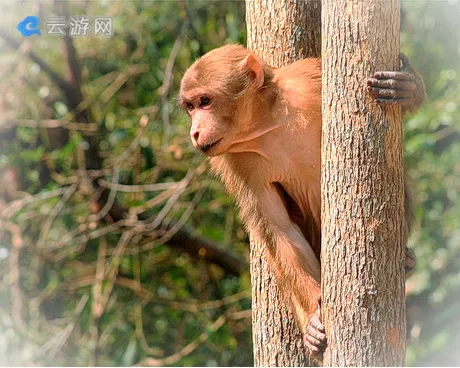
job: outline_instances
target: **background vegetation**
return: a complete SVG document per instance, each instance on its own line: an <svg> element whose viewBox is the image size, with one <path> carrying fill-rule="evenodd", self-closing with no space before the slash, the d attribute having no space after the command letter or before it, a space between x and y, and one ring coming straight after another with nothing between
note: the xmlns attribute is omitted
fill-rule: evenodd
<svg viewBox="0 0 460 368"><path fill-rule="evenodd" d="M189 142L187 117L174 105L181 75L198 56L227 42L245 42L244 2L240 1L168 1L3 2L0 6L1 19L0 42L0 202L0 365L249 365L252 361L247 238L220 183L209 174L204 158L194 152ZM404 124L407 168L412 178L416 209L416 227L409 241L418 258L417 272L407 281L408 331L408 365L460 365L460 234L459 165L460 93L460 4L454 1L407 1L402 4L402 48L427 82L428 102L416 115L408 116ZM115 33L111 38L98 37L20 36L14 28L26 15L38 15L42 20L57 14L113 17Z"/></svg>

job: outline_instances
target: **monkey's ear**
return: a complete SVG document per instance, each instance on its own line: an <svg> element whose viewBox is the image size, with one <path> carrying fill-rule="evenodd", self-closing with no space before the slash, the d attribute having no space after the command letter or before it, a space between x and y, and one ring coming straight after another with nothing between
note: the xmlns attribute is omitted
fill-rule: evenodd
<svg viewBox="0 0 460 368"><path fill-rule="evenodd" d="M251 52L241 63L241 69L248 71L252 76L256 87L257 89L262 87L264 82L264 72L262 66L253 54Z"/></svg>

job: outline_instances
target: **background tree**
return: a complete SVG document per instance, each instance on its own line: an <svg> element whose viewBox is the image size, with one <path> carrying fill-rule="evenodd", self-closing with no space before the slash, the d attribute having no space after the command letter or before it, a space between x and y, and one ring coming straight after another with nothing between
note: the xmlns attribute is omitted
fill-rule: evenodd
<svg viewBox="0 0 460 368"><path fill-rule="evenodd" d="M308 57L319 57L321 48L320 34L321 2L316 0L300 2L282 1L270 2L246 0L246 19L248 31L248 48L254 51L269 64L275 67L281 67L298 60ZM253 240L251 244L251 261L253 336L254 362L255 366L308 366L316 364L309 360L303 341L302 335L296 325L293 316L288 310L281 298L273 271L268 267L266 245Z"/></svg>
<svg viewBox="0 0 460 368"><path fill-rule="evenodd" d="M401 108L392 106L382 108L372 103L366 92L366 81L377 70L399 70L399 0L350 3L346 1L323 0L323 123L322 158L322 308L328 343L324 356L324 364L330 366L399 366L405 363L405 316L404 263L405 255L404 232L404 217Z"/></svg>

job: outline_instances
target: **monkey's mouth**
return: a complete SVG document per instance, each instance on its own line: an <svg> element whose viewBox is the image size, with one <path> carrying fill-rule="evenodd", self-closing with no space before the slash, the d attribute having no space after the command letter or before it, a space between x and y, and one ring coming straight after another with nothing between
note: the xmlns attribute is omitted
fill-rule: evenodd
<svg viewBox="0 0 460 368"><path fill-rule="evenodd" d="M212 143L203 144L203 145L197 147L204 153L206 153L208 152L219 143L222 139L222 138Z"/></svg>

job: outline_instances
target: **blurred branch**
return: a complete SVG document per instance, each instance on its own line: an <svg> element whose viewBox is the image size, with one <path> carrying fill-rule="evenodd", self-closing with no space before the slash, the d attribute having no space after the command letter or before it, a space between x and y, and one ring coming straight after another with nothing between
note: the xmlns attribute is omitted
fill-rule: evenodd
<svg viewBox="0 0 460 368"><path fill-rule="evenodd" d="M104 218L109 212L113 207L116 199L116 193L117 195L116 187L112 186L109 191L107 200L105 200L103 206L97 214L91 215L90 219L88 220L93 221L98 221ZM118 183L119 179L120 168L118 166L114 168L112 176L112 184L116 185Z"/></svg>
<svg viewBox="0 0 460 368"><path fill-rule="evenodd" d="M194 18L188 5L188 1L184 0L179 0L179 4L184 11L185 11L186 19L190 24L190 29L191 29L196 41L198 42L199 50L198 48L199 53L199 57L205 54L205 49L202 42L201 41L199 34L193 22Z"/></svg>
<svg viewBox="0 0 460 368"><path fill-rule="evenodd" d="M159 348L155 347L150 347L145 337L144 330L144 326L142 311L144 303L139 303L139 302L134 305L135 331L136 335L140 345L144 352L149 355L163 355L163 350ZM141 284L140 269L141 268L140 264L139 253L133 257L133 273L135 280L131 280L142 288Z"/></svg>
<svg viewBox="0 0 460 368"><path fill-rule="evenodd" d="M135 139L131 142L129 146L124 150L122 154L113 161L109 166L114 166L112 167L118 166L125 162L133 153L138 147L143 136L145 136L146 129L148 125L149 120L149 116L145 115L142 115L139 121L138 125L139 127L137 131ZM158 110L157 107L155 114Z"/></svg>
<svg viewBox="0 0 460 368"><path fill-rule="evenodd" d="M70 122L65 120L55 119L38 120L24 119L9 119L5 120L0 120L0 130L7 129L18 126L26 127L31 128L63 128L71 130L84 131L89 132L93 132L97 131L97 125L91 123L89 124L77 122Z"/></svg>
<svg viewBox="0 0 460 368"><path fill-rule="evenodd" d="M173 206L179 199L186 189L195 173L195 170L189 169L186 175L181 181L181 186L178 187L171 196L158 214L147 219L146 221L147 225L146 225L148 229L155 229L162 224L164 219Z"/></svg>
<svg viewBox="0 0 460 368"><path fill-rule="evenodd" d="M119 276L116 281L117 285L130 289L138 296L142 298L146 302L151 301L160 304L167 305L175 309L176 309L192 313L196 313L220 308L226 305L238 302L243 299L250 299L251 295L251 291L247 290L231 295L221 298L223 299L205 302L201 302L192 299L185 301L176 301L160 298L148 289L144 288L140 282L135 280Z"/></svg>
<svg viewBox="0 0 460 368"><path fill-rule="evenodd" d="M176 186L172 186L163 192L148 200L142 205L130 208L130 213L138 215L141 214L151 208L158 205L175 194L178 190L182 193L184 189L182 181Z"/></svg>
<svg viewBox="0 0 460 368"><path fill-rule="evenodd" d="M170 182L150 184L132 185L114 184L103 179L98 179L98 183L101 187L110 188L115 188L117 191L122 192L132 193L141 192L147 192L160 191L172 189L176 189L181 186L181 182Z"/></svg>
<svg viewBox="0 0 460 368"><path fill-rule="evenodd" d="M188 204L186 209L179 219L174 225L170 226L166 233L159 239L159 243L165 243L173 237L185 224L191 215L193 211L202 197L207 187L202 187L195 195L191 202Z"/></svg>
<svg viewBox="0 0 460 368"><path fill-rule="evenodd" d="M202 259L207 262L215 264L221 267L226 273L238 276L248 268L248 262L221 244L213 241L203 236L195 235L188 229L184 226L175 232L167 242L168 246L184 251L194 258ZM136 232L143 231L142 223L125 219L93 231L78 236L78 232L84 232L87 226L82 226L82 228L68 234L64 239L52 246L52 248L63 248L70 244L76 244L98 238L104 235L109 234L124 227L129 227L133 226ZM166 232L174 227L174 222L164 229Z"/></svg>
<svg viewBox="0 0 460 368"><path fill-rule="evenodd" d="M200 258L208 262L216 264L223 268L227 272L234 275L239 276L244 270L248 269L248 265L247 261L238 256L230 250L227 249L222 245L202 236L194 235L182 228L173 235L167 243L169 245L183 250L195 258Z"/></svg>
<svg viewBox="0 0 460 368"><path fill-rule="evenodd" d="M8 260L9 264L9 277L10 287L11 309L11 314L12 320L15 326L20 333L25 336L30 335L22 317L23 305L20 281L20 268L19 263L20 251L24 244L19 226L13 223L0 221L0 228L3 228L10 232L11 236L12 249L11 249Z"/></svg>
<svg viewBox="0 0 460 368"><path fill-rule="evenodd" d="M67 33L64 38L65 49L68 63L67 64L69 72L69 78L71 86L73 91L74 91L80 94L74 98L83 100L82 88L81 83L81 68L80 64L78 60L77 52L73 44L73 40Z"/></svg>
<svg viewBox="0 0 460 368"><path fill-rule="evenodd" d="M68 82L64 79L56 72L42 59L36 54L32 51L29 51L27 55L30 60L40 66L40 68L44 73L48 75L51 80L63 91L68 92L71 87ZM8 46L13 49L19 49L22 44L7 33L1 30L0 31L0 38L3 38Z"/></svg>
<svg viewBox="0 0 460 368"><path fill-rule="evenodd" d="M100 297L98 312L101 316L107 304L119 271L119 266L125 249L127 245L132 238L136 233L133 231L128 231L123 233L115 249L115 251L111 258L110 263L108 269L105 273L105 278L106 283L103 291Z"/></svg>
<svg viewBox="0 0 460 368"><path fill-rule="evenodd" d="M43 200L55 197L64 194L68 187L61 187L61 188L49 191L39 193L35 195L31 195L27 194L27 196L23 198L15 200L9 203L0 213L0 219L8 219L12 217L26 205L32 203Z"/></svg>
<svg viewBox="0 0 460 368"><path fill-rule="evenodd" d="M169 91L171 87L174 74L173 73L174 64L178 54L181 46L185 38L186 33L189 26L189 22L184 22L181 30L179 35L176 39L171 50L165 70L165 77L162 85L159 90L161 95L162 116L163 120L163 137L162 146L165 147L169 143L170 133L170 113L169 108L168 97Z"/></svg>
<svg viewBox="0 0 460 368"><path fill-rule="evenodd" d="M252 317L252 309L250 309L246 310L228 313L226 315L228 320L232 320L249 319Z"/></svg>
<svg viewBox="0 0 460 368"><path fill-rule="evenodd" d="M45 249L55 249L64 248L70 245L70 243L74 244L78 244L80 242L86 242L90 240L96 239L108 234L117 232L115 231L125 227L132 226L132 221L124 219L100 228L96 230L89 232L85 232L89 229L87 224L81 224L76 228L72 231L68 232L60 241L47 247L42 247Z"/></svg>
<svg viewBox="0 0 460 368"><path fill-rule="evenodd" d="M102 314L103 308L101 299L102 293L102 285L106 272L105 267L106 263L107 245L107 237L105 236L101 238L99 244L98 255L96 265L96 272L92 290L93 299L92 308L92 312L93 318L98 319Z"/></svg>
<svg viewBox="0 0 460 368"><path fill-rule="evenodd" d="M41 230L37 244L37 248L41 247L46 239L53 223L57 216L64 206L66 202L70 199L77 189L77 185L73 184L67 188L64 194L52 210L45 221Z"/></svg>
<svg viewBox="0 0 460 368"><path fill-rule="evenodd" d="M435 152L439 154L440 153L445 150L449 147L454 143L460 141L460 133L455 127L443 124L440 124L438 128L435 130L433 135L435 140Z"/></svg>
<svg viewBox="0 0 460 368"><path fill-rule="evenodd" d="M44 354L49 351L47 355L47 359L53 359L60 350L64 345L74 329L83 310L87 303L89 298L88 294L84 294L80 299L70 320L65 328L63 329L51 339L44 344L39 351L39 355Z"/></svg>
<svg viewBox="0 0 460 368"><path fill-rule="evenodd" d="M207 328L206 332L204 332L194 341L185 346L177 352L167 357L159 359L149 357L143 360L134 366L147 366L154 367L170 365L174 364L182 358L190 354L209 338L211 334L215 332L223 326L226 321L226 317L222 315L214 322Z"/></svg>
<svg viewBox="0 0 460 368"><path fill-rule="evenodd" d="M119 73L115 79L106 90L96 97L98 100L104 103L108 102L123 85L127 82L129 78L147 72L149 69L148 65L144 64L133 64L135 65L130 65L126 67L123 71Z"/></svg>

